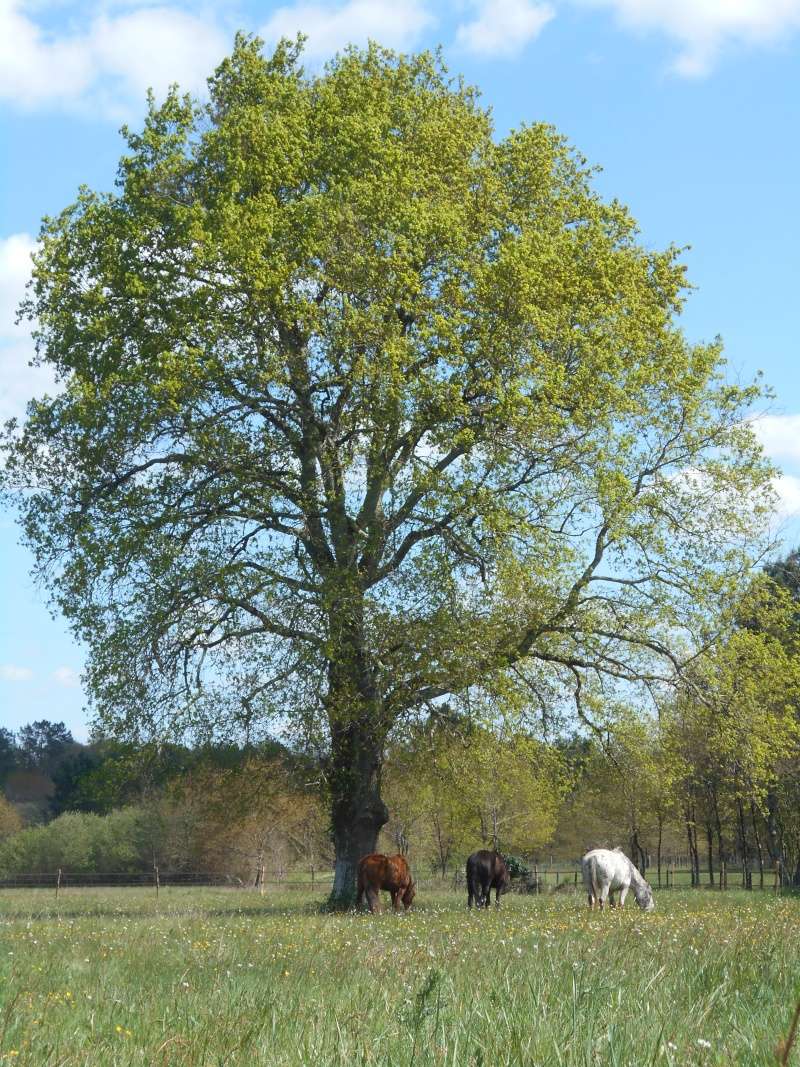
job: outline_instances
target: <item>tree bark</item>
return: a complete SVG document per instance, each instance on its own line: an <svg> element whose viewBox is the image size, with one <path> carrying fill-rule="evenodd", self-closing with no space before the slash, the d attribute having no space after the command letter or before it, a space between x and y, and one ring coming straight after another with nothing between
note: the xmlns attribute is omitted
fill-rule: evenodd
<svg viewBox="0 0 800 1067"><path fill-rule="evenodd" d="M756 805L751 797L750 806L751 818L759 872L759 882L760 888L764 888L764 874L763 849L761 839L758 828Z"/></svg>
<svg viewBox="0 0 800 1067"><path fill-rule="evenodd" d="M778 799L774 789L770 789L767 794L767 817L766 821L767 831L767 846L770 858L774 865L778 860L784 865L786 858L784 852L783 843L778 824Z"/></svg>
<svg viewBox="0 0 800 1067"><path fill-rule="evenodd" d="M742 860L742 886L746 889L752 889L752 876L750 866L750 858L743 804L740 796L736 797Z"/></svg>
<svg viewBox="0 0 800 1067"><path fill-rule="evenodd" d="M662 870L662 851L663 829L663 824L664 822L663 815L659 812L658 817L657 859L657 879L658 887L661 888Z"/></svg>
<svg viewBox="0 0 800 1067"><path fill-rule="evenodd" d="M390 815L380 793L380 781L388 723L375 667L367 650L360 603L351 601L338 602L330 617L330 630L334 655L329 663L329 682L326 700L331 744L328 779L331 804L331 824L335 855L334 880L328 906L347 909L354 903L358 862L362 857L376 851L378 834Z"/></svg>
<svg viewBox="0 0 800 1067"><path fill-rule="evenodd" d="M707 844L707 857L708 863L709 885L714 886L715 882L713 860L713 829L711 823L706 821L705 827Z"/></svg>
<svg viewBox="0 0 800 1067"><path fill-rule="evenodd" d="M330 785L331 789L331 821L335 855L334 881L329 903L336 908L349 908L355 900L357 866L362 857L376 851L379 832L390 816L380 794L380 775L383 743L374 737L373 732L354 722L345 726L332 728Z"/></svg>

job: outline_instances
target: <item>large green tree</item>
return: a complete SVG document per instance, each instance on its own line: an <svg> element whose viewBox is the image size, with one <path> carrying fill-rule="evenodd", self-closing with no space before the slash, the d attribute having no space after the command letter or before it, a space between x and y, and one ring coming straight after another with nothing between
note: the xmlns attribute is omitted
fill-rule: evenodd
<svg viewBox="0 0 800 1067"><path fill-rule="evenodd" d="M549 126L525 126L498 140L474 90L449 79L436 57L349 49L317 76L302 72L298 45L283 43L266 59L257 40L242 38L212 77L204 104L171 93L161 107L151 103L142 133L129 132L114 193L81 192L76 202L43 226L26 313L37 322L38 357L56 369L64 391L34 404L10 449L8 476L28 488L21 502L25 532L60 606L90 650L87 679L101 716L128 733L213 728L249 733L275 716L323 740L336 858L335 895L347 898L359 856L371 850L388 813L379 793L386 738L399 719L438 698L498 687L533 702L567 684L579 699L585 676L656 683L675 674L711 603L742 570L755 512L766 504L768 472L742 415L758 391L723 381L719 345L689 345L675 324L686 287L678 253L643 248L628 211L594 192L590 168Z"/></svg>

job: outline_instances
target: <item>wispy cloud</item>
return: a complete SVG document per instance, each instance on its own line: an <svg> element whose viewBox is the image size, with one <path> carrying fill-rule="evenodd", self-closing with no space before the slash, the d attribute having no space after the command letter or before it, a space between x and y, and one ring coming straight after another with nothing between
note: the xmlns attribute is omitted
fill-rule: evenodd
<svg viewBox="0 0 800 1067"><path fill-rule="evenodd" d="M518 54L543 28L556 14L551 4L538 2L534 0L480 0L472 4L474 17L458 26L456 36L456 46L474 54L489 57L501 56L506 57Z"/></svg>
<svg viewBox="0 0 800 1067"><path fill-rule="evenodd" d="M11 682L25 682L33 679L33 672L31 669L11 664L2 664L0 667L0 680Z"/></svg>
<svg viewBox="0 0 800 1067"><path fill-rule="evenodd" d="M580 6L610 9L622 27L642 32L658 32L670 37L679 47L672 65L674 72L687 77L696 77L709 74L726 48L772 45L800 29L800 0L571 0Z"/></svg>
<svg viewBox="0 0 800 1067"><path fill-rule="evenodd" d="M433 26L436 20L426 4L419 0L348 0L344 3L315 3L302 2L278 7L259 31L269 46L282 37L293 37L299 32L306 34L308 38L304 54L312 61L326 59L350 43L362 45L372 38L385 46L400 49L408 49L417 44L423 32Z"/></svg>
<svg viewBox="0 0 800 1067"><path fill-rule="evenodd" d="M62 666L53 671L53 680L60 685L69 688L77 688L80 684L80 677L78 672L72 668L67 666Z"/></svg>

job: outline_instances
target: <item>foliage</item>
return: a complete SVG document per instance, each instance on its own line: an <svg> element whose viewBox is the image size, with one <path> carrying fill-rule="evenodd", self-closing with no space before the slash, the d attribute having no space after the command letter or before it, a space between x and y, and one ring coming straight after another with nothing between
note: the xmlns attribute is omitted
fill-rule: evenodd
<svg viewBox="0 0 800 1067"><path fill-rule="evenodd" d="M22 727L17 733L17 745L23 766L31 770L37 770L50 777L62 759L74 749L75 743L71 733L62 722L52 722L48 720L38 720Z"/></svg>
<svg viewBox="0 0 800 1067"><path fill-rule="evenodd" d="M529 856L547 843L553 833L565 786L564 766L558 751L521 732L507 731L500 733L474 724L468 729L461 722L436 717L426 726L413 730L404 743L391 749L385 770L385 794L390 811L389 835L394 837L396 845L416 859L426 859L443 874L477 847L514 848Z"/></svg>
<svg viewBox="0 0 800 1067"><path fill-rule="evenodd" d="M146 813L137 809L125 809L103 817L86 813L64 813L46 825L22 830L0 843L0 877L21 873L40 873L53 874L59 867L72 873L111 872L135 872L152 866L153 848L152 824Z"/></svg>
<svg viewBox="0 0 800 1067"><path fill-rule="evenodd" d="M23 824L17 809L0 793L0 839L2 839L16 833L22 829Z"/></svg>
<svg viewBox="0 0 800 1067"><path fill-rule="evenodd" d="M19 759L19 753L13 733L5 728L0 727L0 787L4 784L8 776L13 770L17 768Z"/></svg>
<svg viewBox="0 0 800 1067"><path fill-rule="evenodd" d="M172 869L191 869L237 877L249 884L259 880L262 864L268 877L281 876L299 863L306 872L310 868L330 867L331 855L328 826L318 791L303 788L299 781L298 768L279 758L257 758L251 755L241 760L238 766L224 768L202 761L186 776L171 783L157 809L164 831L163 857Z"/></svg>
<svg viewBox="0 0 800 1067"><path fill-rule="evenodd" d="M521 857L508 854L503 854L503 858L512 878L523 879L529 878L532 874L531 868L528 865Z"/></svg>

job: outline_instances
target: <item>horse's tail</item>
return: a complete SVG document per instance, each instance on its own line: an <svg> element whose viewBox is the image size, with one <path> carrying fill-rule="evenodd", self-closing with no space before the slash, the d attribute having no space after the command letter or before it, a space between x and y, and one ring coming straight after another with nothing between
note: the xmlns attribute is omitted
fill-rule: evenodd
<svg viewBox="0 0 800 1067"><path fill-rule="evenodd" d="M586 889L593 896L595 900L599 900L599 888L597 878L597 860L595 856L590 856L584 861L583 868L583 876Z"/></svg>
<svg viewBox="0 0 800 1067"><path fill-rule="evenodd" d="M480 881L478 877L477 864L468 861L466 870L468 895L477 902L481 899Z"/></svg>

